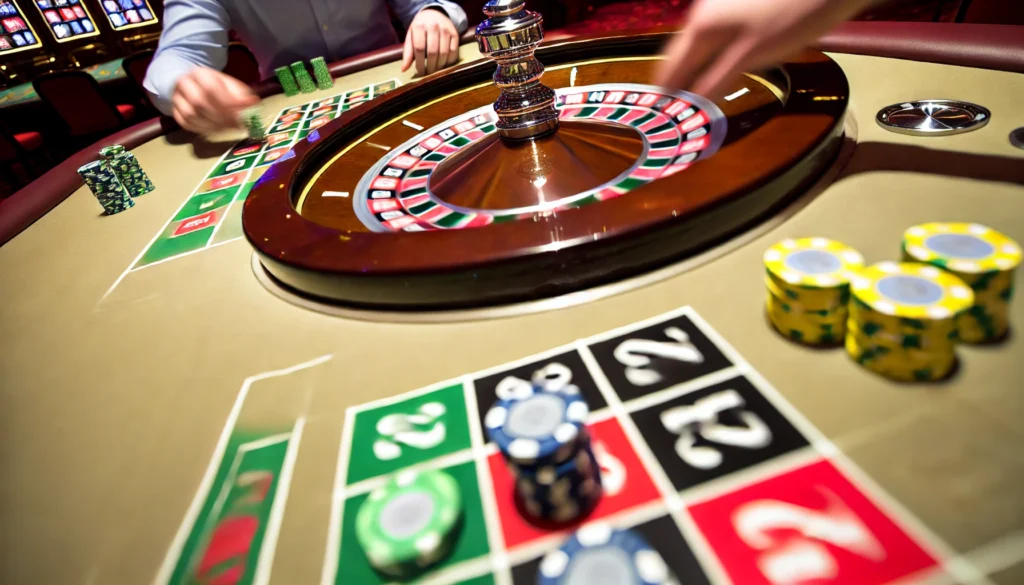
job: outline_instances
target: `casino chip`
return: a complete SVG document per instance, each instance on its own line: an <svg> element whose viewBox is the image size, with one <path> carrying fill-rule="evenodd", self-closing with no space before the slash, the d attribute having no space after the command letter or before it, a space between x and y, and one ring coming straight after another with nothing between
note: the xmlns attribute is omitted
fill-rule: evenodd
<svg viewBox="0 0 1024 585"><path fill-rule="evenodd" d="M816 237L784 240L770 247L764 254L766 297L766 311L769 321L776 330L791 340L808 345L835 345L842 342L848 315L849 283L851 276L863 267L863 255L839 241Z"/></svg>
<svg viewBox="0 0 1024 585"><path fill-rule="evenodd" d="M903 236L902 247L904 260L925 263L952 272L972 288L975 296L975 304L958 318L960 340L972 343L987 342L1004 337L1010 327L1009 309L1014 290L1014 275L1021 262L1022 254L1020 245L1002 233L982 225L969 223L929 223L908 227Z"/></svg>
<svg viewBox="0 0 1024 585"><path fill-rule="evenodd" d="M241 114L241 118L243 125L246 129L249 141L255 142L259 142L266 139L266 129L262 120L262 110L258 105L244 110Z"/></svg>
<svg viewBox="0 0 1024 585"><path fill-rule="evenodd" d="M86 164L78 168L77 171L103 208L106 215L113 215L127 210L134 206L134 201L114 170L106 160L98 160Z"/></svg>
<svg viewBox="0 0 1024 585"><path fill-rule="evenodd" d="M587 524L575 533L562 547L546 555L541 562L538 571L537 585L667 585L676 581L660 554L651 547L642 536L633 531L615 529L603 522Z"/></svg>
<svg viewBox="0 0 1024 585"><path fill-rule="evenodd" d="M911 263L882 262L866 268L853 278L851 285L853 296L872 309L883 314L904 318L940 321L954 317L972 306L974 301L973 292L960 278L931 266Z"/></svg>
<svg viewBox="0 0 1024 585"><path fill-rule="evenodd" d="M382 486L372 491L357 512L355 527L357 539L373 567L384 574L400 578L409 577L442 560L450 550L462 519L462 501L458 484L452 477L441 471L416 472L407 470L399 473Z"/></svg>
<svg viewBox="0 0 1024 585"><path fill-rule="evenodd" d="M516 481L516 489L525 513L535 519L556 523L565 523L573 521L587 514L598 504L603 493L600 474L600 466L587 440L579 448L575 456L560 465L525 468L510 463L510 470Z"/></svg>
<svg viewBox="0 0 1024 585"><path fill-rule="evenodd" d="M777 278L790 285L813 289L830 289L848 283L850 276L862 267L864 263L863 256L857 251L838 241L814 237L816 238L786 239L772 246L765 252L763 260L770 276Z"/></svg>
<svg viewBox="0 0 1024 585"><path fill-rule="evenodd" d="M1022 248L1010 238L999 232L983 225L970 223L926 223L908 228L903 235L903 249L906 255L915 261L932 264L958 274L978 274L1014 270L1021 264Z"/></svg>
<svg viewBox="0 0 1024 585"><path fill-rule="evenodd" d="M926 264L883 262L862 270L851 282L852 299L845 347L849 356L865 368L889 378L904 381L930 381L942 379L951 373L957 362L955 348L959 335L957 319L974 305L974 294L964 282L952 274Z"/></svg>
<svg viewBox="0 0 1024 585"><path fill-rule="evenodd" d="M577 451L577 440L585 425L590 409L576 386L569 385L557 390L545 390L535 386L523 385L513 397L498 400L485 416L484 425L491 440L495 442L506 458L511 462L524 465L537 465L556 464L566 461Z"/></svg>

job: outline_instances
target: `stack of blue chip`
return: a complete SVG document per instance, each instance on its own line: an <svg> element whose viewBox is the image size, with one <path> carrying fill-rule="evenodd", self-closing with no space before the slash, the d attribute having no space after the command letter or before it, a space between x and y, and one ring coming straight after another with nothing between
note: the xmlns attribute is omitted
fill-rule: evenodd
<svg viewBox="0 0 1024 585"><path fill-rule="evenodd" d="M678 583L659 553L651 547L641 535L633 531L616 529L602 522L587 524L575 533L562 547L546 555L539 566L537 585L668 585Z"/></svg>
<svg viewBox="0 0 1024 585"><path fill-rule="evenodd" d="M571 522L587 514L598 502L602 494L599 466L590 444L590 438L585 425L589 412L589 407L576 386L569 384L560 387L524 385L511 394L498 400L485 416L485 426L490 439L496 443L504 456L515 479L517 495L525 513L535 519L557 523Z"/></svg>

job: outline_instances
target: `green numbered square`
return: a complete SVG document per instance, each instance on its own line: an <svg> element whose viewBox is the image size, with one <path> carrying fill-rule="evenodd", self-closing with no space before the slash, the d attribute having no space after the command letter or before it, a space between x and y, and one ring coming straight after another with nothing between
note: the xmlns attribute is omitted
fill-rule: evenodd
<svg viewBox="0 0 1024 585"><path fill-rule="evenodd" d="M444 560L429 569L429 573L436 573L458 564L489 554L486 522L483 512L475 462L471 461L444 469L459 485L463 508L463 519L450 553ZM338 585L380 585L394 580L377 573L370 565L356 535L355 520L360 507L370 494L361 494L345 500L340 541L341 545L334 582ZM470 583L482 585L493 582L488 575L470 581Z"/></svg>
<svg viewBox="0 0 1024 585"><path fill-rule="evenodd" d="M217 177L229 174L241 170L247 169L253 166L257 159L258 155L254 154L240 158L226 160L217 165L213 171L208 175L211 177Z"/></svg>
<svg viewBox="0 0 1024 585"><path fill-rule="evenodd" d="M352 444L346 481L349 485L471 447L463 385L455 384L393 404L359 412L354 418Z"/></svg>
<svg viewBox="0 0 1024 585"><path fill-rule="evenodd" d="M214 209L218 209L231 203L239 190L239 187L235 186L207 193L196 194L188 200L173 218L173 221L176 221L196 216Z"/></svg>

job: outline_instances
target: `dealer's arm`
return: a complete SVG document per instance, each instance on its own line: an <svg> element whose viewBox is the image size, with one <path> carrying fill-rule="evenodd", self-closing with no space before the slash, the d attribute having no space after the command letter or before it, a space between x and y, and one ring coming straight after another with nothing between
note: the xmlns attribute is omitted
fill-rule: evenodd
<svg viewBox="0 0 1024 585"><path fill-rule="evenodd" d="M689 11L684 26L664 50L665 58L655 76L655 83L662 86L687 90L710 97L720 97L729 83L743 71L762 68L779 63L798 52L841 23L879 0L697 0Z"/></svg>
<svg viewBox="0 0 1024 585"><path fill-rule="evenodd" d="M234 29L255 53L264 77L271 77L275 68L299 60L307 61L319 55L333 59L372 50L397 41L383 0L364 0L352 3L337 1L329 3L298 0L165 0L164 27L156 54L147 72L144 85L154 104L165 114L172 115L183 128L202 134L239 126L240 111L260 101L250 88L222 72L227 61L228 31ZM386 0L408 31L405 47L403 71L415 64L419 74L428 74L456 62L459 34L467 28L466 14L458 5L448 0Z"/></svg>

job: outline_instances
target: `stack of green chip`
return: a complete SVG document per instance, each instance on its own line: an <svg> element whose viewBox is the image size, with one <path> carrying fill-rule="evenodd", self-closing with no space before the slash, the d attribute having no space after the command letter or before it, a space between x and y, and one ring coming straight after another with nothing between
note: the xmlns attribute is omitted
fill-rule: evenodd
<svg viewBox="0 0 1024 585"><path fill-rule="evenodd" d="M78 172L108 215L119 213L134 206L134 202L126 189L106 160L98 160L79 167Z"/></svg>
<svg viewBox="0 0 1024 585"><path fill-rule="evenodd" d="M356 516L356 538L374 569L391 577L406 579L419 573L444 559L456 541L463 516L462 498L458 484L451 476L442 471L422 471L404 470L373 491L361 505Z"/></svg>
<svg viewBox="0 0 1024 585"><path fill-rule="evenodd" d="M311 93L315 91L316 87L304 65L300 60L291 64L290 68L298 84L299 89L303 93Z"/></svg>
<svg viewBox="0 0 1024 585"><path fill-rule="evenodd" d="M117 144L102 148L99 154L105 158L110 166L131 197L137 197L152 192L156 188L141 167L134 155L122 146Z"/></svg>
<svg viewBox="0 0 1024 585"><path fill-rule="evenodd" d="M247 131L249 140L260 141L266 139L266 129L263 123L260 108L257 106L244 110L241 115L242 122Z"/></svg>
<svg viewBox="0 0 1024 585"><path fill-rule="evenodd" d="M275 72L283 90L286 96L290 97L299 94L299 87L294 76L290 68L282 66L275 69Z"/></svg>
<svg viewBox="0 0 1024 585"><path fill-rule="evenodd" d="M317 57L311 60L311 65L313 69L316 80L317 87L322 90L331 89L334 85L334 80L330 73L324 57Z"/></svg>

